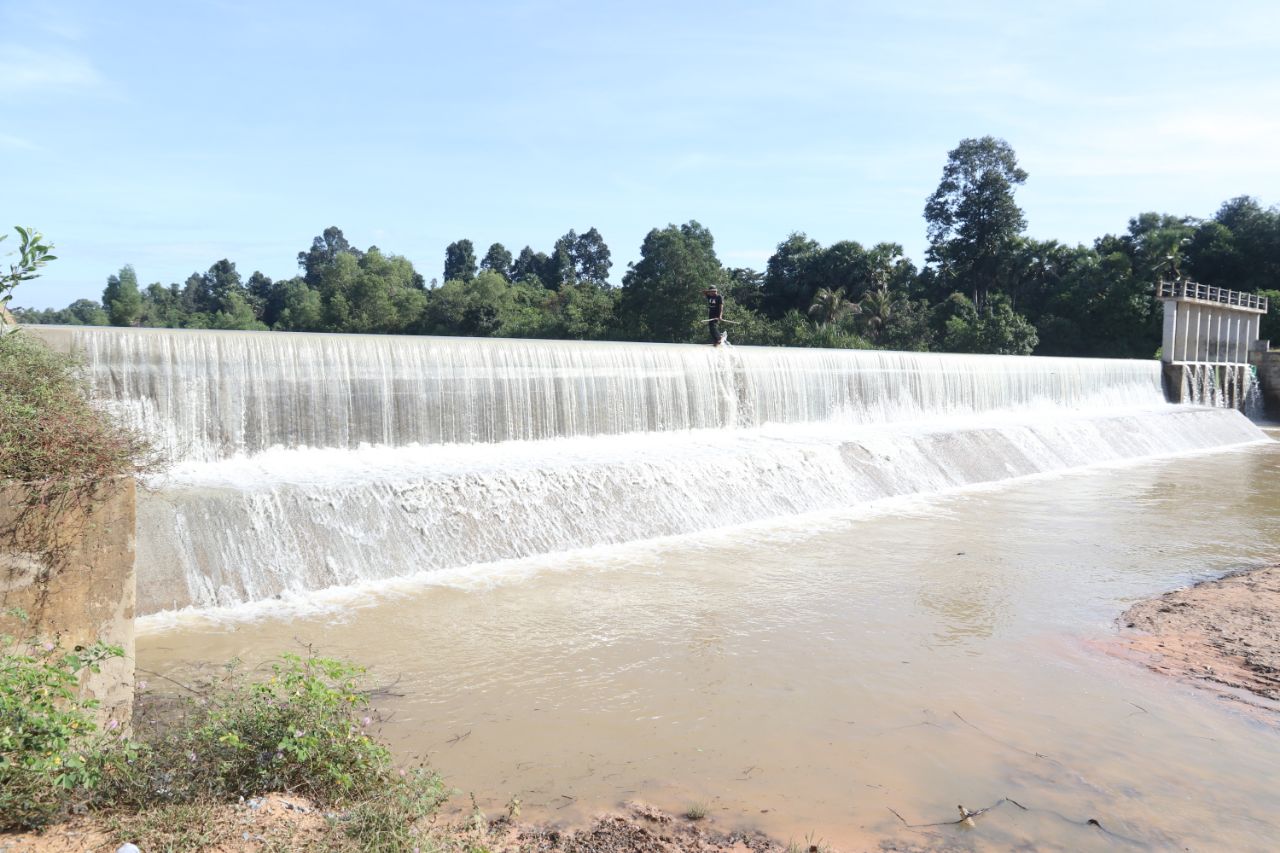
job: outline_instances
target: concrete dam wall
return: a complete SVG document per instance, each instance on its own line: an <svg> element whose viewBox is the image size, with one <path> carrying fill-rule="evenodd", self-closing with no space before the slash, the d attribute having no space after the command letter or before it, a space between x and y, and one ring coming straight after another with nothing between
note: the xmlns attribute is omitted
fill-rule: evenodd
<svg viewBox="0 0 1280 853"><path fill-rule="evenodd" d="M1262 440L1264 435L1237 411L1166 404L1159 362L648 344L126 329L38 329L48 339L83 354L100 400L160 441L174 465L139 497L139 608L144 614L187 607L225 607L520 558L865 505L886 498L934 493L968 485Z"/></svg>

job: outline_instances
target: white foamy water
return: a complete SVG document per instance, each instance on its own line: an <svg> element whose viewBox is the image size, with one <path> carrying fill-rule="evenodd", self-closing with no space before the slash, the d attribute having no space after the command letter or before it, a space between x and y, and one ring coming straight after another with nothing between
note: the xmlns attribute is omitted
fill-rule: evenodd
<svg viewBox="0 0 1280 853"><path fill-rule="evenodd" d="M1157 362L639 344L148 330L76 330L99 395L162 443L178 462L139 503L139 612L233 605L429 572L708 530L1106 463L1259 441L1263 434L1236 412L1164 405Z"/></svg>
<svg viewBox="0 0 1280 853"><path fill-rule="evenodd" d="M99 394L115 402L123 414L162 442L175 459L215 460L281 446L356 448L363 444L390 445L490 442L705 429L750 428L766 424L841 421L853 424L896 422L1041 405L1068 407L1149 404L1162 401L1159 365L1152 361L1012 357L863 351L554 341L128 329L78 329L74 341L90 363Z"/></svg>

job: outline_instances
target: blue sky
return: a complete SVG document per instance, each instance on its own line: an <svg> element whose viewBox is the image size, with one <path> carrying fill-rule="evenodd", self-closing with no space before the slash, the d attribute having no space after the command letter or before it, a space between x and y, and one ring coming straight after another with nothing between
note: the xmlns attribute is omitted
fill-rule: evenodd
<svg viewBox="0 0 1280 853"><path fill-rule="evenodd" d="M100 294L107 275L131 262L143 283L178 281L224 257L277 278L295 274L295 256L326 226L338 224L353 243L405 254L429 278L440 275L445 245L459 238L546 250L565 231L598 226L612 250L616 282L651 227L697 219L712 230L723 263L761 268L775 245L796 229L820 240L897 241L922 263L925 199L938 183L947 152L962 138L990 134L1008 139L1031 178L1018 194L1033 236L1074 242L1125 229L1128 218L1144 209L1209 217L1223 200L1243 193L1280 203L1280 5L1272 2L877 2L496 2L492 3L38 2L0 2L0 152L1 224L34 224L55 241L60 259L15 295L14 304L45 308Z"/></svg>

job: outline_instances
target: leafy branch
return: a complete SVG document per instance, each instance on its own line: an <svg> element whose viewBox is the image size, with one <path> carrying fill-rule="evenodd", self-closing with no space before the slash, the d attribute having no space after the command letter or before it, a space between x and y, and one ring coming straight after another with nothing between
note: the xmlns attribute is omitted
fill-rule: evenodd
<svg viewBox="0 0 1280 853"><path fill-rule="evenodd" d="M19 257L18 263L10 263L8 273L0 273L0 308L4 307L12 297L12 292L19 283L36 278L39 274L40 268L50 261L57 259L52 253L53 245L46 242L46 238L32 227L14 226L20 238ZM0 241L7 239L8 235L0 235Z"/></svg>

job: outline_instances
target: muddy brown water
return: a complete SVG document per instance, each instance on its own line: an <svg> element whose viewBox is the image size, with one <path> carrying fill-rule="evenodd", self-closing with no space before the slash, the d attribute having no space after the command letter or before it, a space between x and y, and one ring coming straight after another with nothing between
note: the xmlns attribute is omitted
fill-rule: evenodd
<svg viewBox="0 0 1280 853"><path fill-rule="evenodd" d="M1273 562L1280 556L1280 445L1266 445L1013 482L865 510L496 566L330 597L314 607L146 619L137 648L141 668L175 675L202 661L253 660L309 642L322 653L359 660L402 695L381 697L382 732L403 758L420 755L491 812L518 794L526 818L573 822L632 798L678 811L703 803L721 825L759 828L786 840L819 839L849 850L894 844L965 849L1274 849L1280 836L1280 729L1222 698L1161 677L1099 650L1115 632L1114 619L1132 601L1233 569ZM913 824L947 821L1004 797L1029 807L1000 806L968 826L907 830L891 809Z"/></svg>

